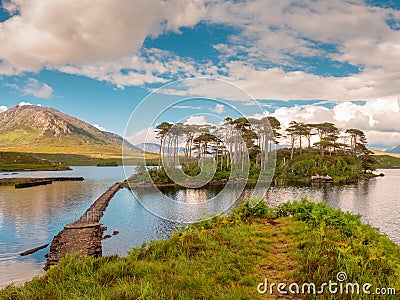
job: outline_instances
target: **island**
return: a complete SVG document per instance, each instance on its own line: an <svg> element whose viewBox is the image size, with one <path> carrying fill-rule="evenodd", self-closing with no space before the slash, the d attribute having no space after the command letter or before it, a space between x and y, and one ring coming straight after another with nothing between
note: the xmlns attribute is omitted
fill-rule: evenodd
<svg viewBox="0 0 400 300"><path fill-rule="evenodd" d="M260 180L268 180L276 184L286 184L292 182L318 182L349 183L378 176L373 171L377 169L382 161L386 161L379 157L375 157L372 151L367 148L367 140L363 131L355 128L340 130L335 124L327 122L316 124L306 124L293 121L282 133L280 121L273 117L266 117L262 119L239 118L235 119L227 117L223 123L217 126L203 125L174 124L165 122L157 126L156 131L160 140L159 160L156 167L148 167L143 163L138 164L136 173L125 181L124 185L131 187L145 186L154 184L161 186L185 185L194 182L193 186L202 181L209 185L224 185L233 176L235 180L246 180L248 184L253 184ZM290 145L280 146L281 141L289 141Z"/></svg>

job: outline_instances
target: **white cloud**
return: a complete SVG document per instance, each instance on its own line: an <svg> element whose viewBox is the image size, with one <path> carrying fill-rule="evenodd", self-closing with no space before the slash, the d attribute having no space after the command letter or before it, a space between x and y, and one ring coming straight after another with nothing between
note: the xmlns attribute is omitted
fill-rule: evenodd
<svg viewBox="0 0 400 300"><path fill-rule="evenodd" d="M323 102L317 104L303 105L299 105L291 107L285 107L277 108L272 114L266 111L262 114L254 115L250 117L261 118L270 115L275 117L282 123L282 134L292 120L307 123L314 123L331 122L335 124L343 131L350 128L357 128L365 132L369 146L381 149L393 146L400 145L400 104L400 98L393 97L373 99L367 102L359 104L351 102L341 102L330 108L322 106ZM145 141L148 134L147 142L159 143L153 128L147 128L137 132L127 139L132 143L137 144ZM204 125L209 123L205 115L195 115L188 117L185 123L189 124ZM282 140L281 144L286 144Z"/></svg>
<svg viewBox="0 0 400 300"><path fill-rule="evenodd" d="M317 105L309 105L277 108L272 115L282 122L283 129L288 127L290 121L294 120L299 122L312 123L331 122L335 124L342 130L350 128L357 128L365 132L370 146L387 146L400 145L400 98L394 97L388 98L381 98L373 99L363 104L358 104L350 102L344 102L338 104L332 108L328 108Z"/></svg>
<svg viewBox="0 0 400 300"><path fill-rule="evenodd" d="M136 145L142 143L160 143L159 139L156 138L157 134L154 128L150 127L149 128L145 128L134 133L130 136L129 137L125 137L131 144Z"/></svg>
<svg viewBox="0 0 400 300"><path fill-rule="evenodd" d="M196 125L205 125L209 123L204 115L193 115L188 118L185 123L187 124Z"/></svg>
<svg viewBox="0 0 400 300"><path fill-rule="evenodd" d="M400 31L392 30L387 24L387 19L400 20L400 12L392 9L372 7L360 0L305 1L283 0L214 1L196 0L138 0L133 2L128 0L103 0L99 1L59 0L50 1L36 0L10 0L2 4L13 16L0 24L0 75L16 75L23 71L38 71L43 68L84 76L111 83L120 88L127 86L143 86L147 84L161 84L174 79L199 76L217 76L243 88L257 99L318 99L347 101L362 99L369 99L400 94ZM180 28L194 26L202 21L208 25L219 24L231 26L232 32L224 43L212 45L219 53L218 62L202 61L181 57L161 49L143 49L143 41L149 37L154 38L170 31L179 32ZM311 59L331 60L331 64L345 63L360 68L360 73L341 76L315 75L304 60L296 60L297 57ZM213 93L215 97L226 99L244 99L212 87L211 82L209 86L193 87L185 92L199 94ZM49 87L36 94L40 97L51 97ZM164 89L164 93L175 93ZM182 94L186 91L177 91Z"/></svg>
<svg viewBox="0 0 400 300"><path fill-rule="evenodd" d="M2 5L14 16L0 24L0 58L20 70L27 71L38 71L42 67L48 65L80 64L126 56L138 50L148 36L156 37L165 31L178 31L181 26L193 26L201 19L205 12L203 1L199 0L186 1L182 0L163 1L159 0L138 0L133 2L128 0L91 0L87 1L73 0L54 0L50 1L36 0L25 1L17 0L10 0Z"/></svg>
<svg viewBox="0 0 400 300"><path fill-rule="evenodd" d="M0 76L8 76L19 75L20 73L14 66L7 62L1 60L1 57L0 60Z"/></svg>
<svg viewBox="0 0 400 300"><path fill-rule="evenodd" d="M257 99L293 100L291 99L304 100L324 99L325 100L344 101L364 99L371 99L379 97L400 94L400 77L388 78L387 74L372 74L371 72L352 75L346 77L320 76L311 74L301 71L285 72L280 68L256 69L252 66L242 62L228 62L229 78L225 78L236 85L242 88Z"/></svg>
<svg viewBox="0 0 400 300"><path fill-rule="evenodd" d="M6 83L2 84L6 87L8 87L14 89L19 90L19 86L17 84L11 83Z"/></svg>
<svg viewBox="0 0 400 300"><path fill-rule="evenodd" d="M20 85L19 85L15 83L7 83L3 85L5 86L20 91L25 95L32 95L38 98L48 99L52 97L53 91L53 89L48 85L37 80L33 78L28 78Z"/></svg>
<svg viewBox="0 0 400 300"><path fill-rule="evenodd" d="M224 111L224 105L220 104L216 104L215 108L213 108L209 109L213 112L215 112L219 114L223 113Z"/></svg>
<svg viewBox="0 0 400 300"><path fill-rule="evenodd" d="M330 1L302 1L300 5L297 1L287 0L278 1L268 0L255 0L253 1L231 1L219 2L208 11L207 18L212 22L223 23L241 29L230 37L228 43L213 45L221 54L220 58L225 64L225 71L232 82L242 87L257 99L277 99L281 100L300 99L350 100L367 99L400 94L400 79L398 75L400 71L400 31L391 30L386 21L390 18L400 21L400 11L369 6L363 1L334 0ZM338 62L350 64L360 68L360 73L339 77L313 75L303 61L296 61L296 56L317 58L322 60L331 59ZM297 71L284 71L282 66L289 66ZM321 44L328 46L322 49ZM236 60L231 62L232 56Z"/></svg>
<svg viewBox="0 0 400 300"><path fill-rule="evenodd" d="M95 124L92 125L101 131L106 131L106 129L98 124L97 123Z"/></svg>
<svg viewBox="0 0 400 300"><path fill-rule="evenodd" d="M32 103L28 102L21 102L17 105L20 106L27 106L34 105Z"/></svg>
<svg viewBox="0 0 400 300"><path fill-rule="evenodd" d="M182 96L201 97L212 99L223 99L235 101L241 101L246 102L251 101L252 97L242 88L234 83L229 78L220 76L216 77L210 76L202 76L198 78L190 78L186 80L175 82L159 89L154 91L161 94Z"/></svg>
<svg viewBox="0 0 400 300"><path fill-rule="evenodd" d="M7 106L3 106L5 105L1 106L0 107L0 113L6 111L8 109Z"/></svg>
<svg viewBox="0 0 400 300"><path fill-rule="evenodd" d="M398 132L389 132L373 131L369 131L365 133L369 144L370 145L374 148L379 149L386 149L391 147L400 145L400 133Z"/></svg>
<svg viewBox="0 0 400 300"><path fill-rule="evenodd" d="M90 63L62 65L50 67L53 69L61 71L65 73L89 77L98 80L108 82L115 85L119 88L123 88L126 86L142 86L146 84L163 84L169 80L165 78L178 79L200 76L207 73L208 65L204 66L197 63L192 59L188 58L182 58L168 51L153 48L151 49L142 49L139 53L113 59L103 60Z"/></svg>
<svg viewBox="0 0 400 300"><path fill-rule="evenodd" d="M32 95L38 98L48 99L52 97L53 89L48 85L37 80L33 78L28 78L27 81L26 85L22 88L22 92L26 95Z"/></svg>

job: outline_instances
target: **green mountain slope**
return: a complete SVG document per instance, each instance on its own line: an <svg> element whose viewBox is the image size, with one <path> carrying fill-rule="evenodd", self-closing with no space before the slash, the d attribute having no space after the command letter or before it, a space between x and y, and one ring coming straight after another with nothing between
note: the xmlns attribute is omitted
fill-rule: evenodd
<svg viewBox="0 0 400 300"><path fill-rule="evenodd" d="M101 131L95 127L83 121L51 108L30 105L28 106L16 106L0 114L0 151L6 151L55 154L75 154L98 158L116 158L121 157L123 138L115 134ZM138 148L126 142L126 152L129 156L134 157L140 156L142 151Z"/></svg>

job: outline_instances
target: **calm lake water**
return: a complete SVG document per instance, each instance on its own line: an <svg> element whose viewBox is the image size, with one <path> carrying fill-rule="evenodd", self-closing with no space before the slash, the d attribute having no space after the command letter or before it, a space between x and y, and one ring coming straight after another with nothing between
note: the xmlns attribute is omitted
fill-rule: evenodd
<svg viewBox="0 0 400 300"><path fill-rule="evenodd" d="M85 182L55 182L50 185L15 190L14 187L0 187L0 288L12 282L19 283L43 272L42 268L45 261L44 255L50 251L48 247L26 257L20 257L18 253L49 242L64 226L80 216L96 198L115 182L123 180L125 176L122 167L74 167L73 171L51 172L21 172L17 174L0 173L0 178L25 177L84 176ZM307 186L270 187L266 200L272 205L291 200L296 200L305 197L313 201L321 201L333 207L361 214L363 221L379 228L395 242L400 244L400 210L398 190L400 185L400 170L381 170L386 176L350 185L317 187ZM128 189L122 189L113 198L101 221L109 228L105 234L118 230L120 234L103 241L103 255L114 254L125 255L130 248L155 239L167 238L180 224L162 219L149 212L142 204L157 203L157 209L168 215L174 216L174 205L164 206L161 194L142 190L134 191L134 196ZM190 190L171 189L163 189L163 193L178 203L204 202L220 193L221 188ZM183 220L200 217L205 206L199 206L195 209L179 210L178 219ZM226 190L219 205L225 206L240 195ZM134 173L134 167L129 167L127 173ZM247 190L243 196L250 195L251 191ZM214 210L220 210L218 204ZM141 202L137 201L136 196Z"/></svg>

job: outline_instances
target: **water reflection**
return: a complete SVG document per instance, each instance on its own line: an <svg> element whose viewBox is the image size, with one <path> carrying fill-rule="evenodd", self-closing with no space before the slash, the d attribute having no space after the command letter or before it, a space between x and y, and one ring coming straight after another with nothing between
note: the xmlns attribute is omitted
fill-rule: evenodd
<svg viewBox="0 0 400 300"><path fill-rule="evenodd" d="M22 172L15 174L2 172L0 177L45 177L68 176L83 176L85 181L54 182L50 185L38 186L25 189L16 189L12 186L0 186L0 287L12 281L20 281L32 273L40 274L45 260L44 255L50 250L46 248L26 257L20 257L18 253L43 244L50 243L53 237L67 224L74 221L74 216L77 218L89 207L93 200L100 196L106 189L117 181L123 180L125 176L122 167L113 168L81 167L76 167L70 171ZM134 173L134 166L129 170ZM36 272L26 271L29 270L36 270Z"/></svg>
<svg viewBox="0 0 400 300"><path fill-rule="evenodd" d="M218 214L227 210L232 206L241 195L241 191L233 184L229 184L224 187L210 187L202 189L194 189L164 188L157 189L151 188L139 188L132 191L133 198L140 202L146 209L155 215L172 222L181 223L191 223L205 217L209 217L215 214Z"/></svg>

